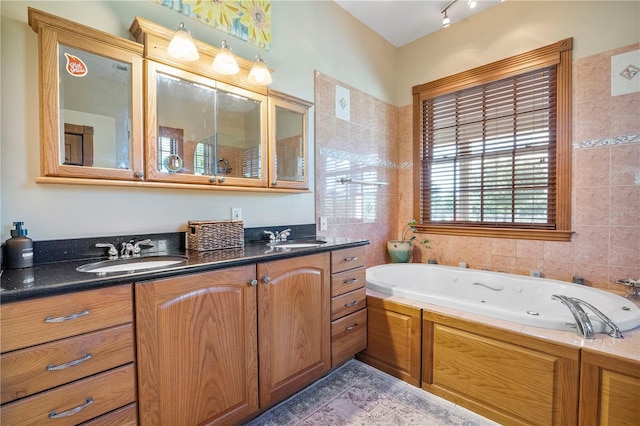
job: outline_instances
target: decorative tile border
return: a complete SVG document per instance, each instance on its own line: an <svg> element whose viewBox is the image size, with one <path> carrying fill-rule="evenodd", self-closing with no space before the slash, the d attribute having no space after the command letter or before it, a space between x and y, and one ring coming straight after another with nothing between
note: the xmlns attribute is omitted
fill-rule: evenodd
<svg viewBox="0 0 640 426"><path fill-rule="evenodd" d="M319 155L325 157L343 160L370 166L384 167L388 168L409 169L413 167L413 162L405 162L395 163L391 161L377 158L373 158L370 156L337 150L323 147L319 147Z"/></svg>
<svg viewBox="0 0 640 426"><path fill-rule="evenodd" d="M625 144L636 143L640 143L640 134L632 134L628 135L598 139L595 139L578 142L573 142L573 149L579 149L599 147L618 145Z"/></svg>

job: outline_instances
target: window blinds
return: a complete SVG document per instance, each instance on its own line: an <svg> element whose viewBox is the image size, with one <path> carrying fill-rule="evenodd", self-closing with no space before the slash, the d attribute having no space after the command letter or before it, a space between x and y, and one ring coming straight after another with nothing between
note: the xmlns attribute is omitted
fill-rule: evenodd
<svg viewBox="0 0 640 426"><path fill-rule="evenodd" d="M421 101L420 110L421 115L422 207L422 224L452 224L502 227L553 228L555 223L556 117L556 67L552 66Z"/></svg>

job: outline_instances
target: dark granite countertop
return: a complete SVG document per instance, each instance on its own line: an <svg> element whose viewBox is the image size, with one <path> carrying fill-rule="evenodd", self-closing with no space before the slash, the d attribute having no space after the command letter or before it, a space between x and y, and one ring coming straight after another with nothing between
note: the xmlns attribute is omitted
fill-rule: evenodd
<svg viewBox="0 0 640 426"><path fill-rule="evenodd" d="M181 249L164 252L156 251L148 255L179 255L186 256L185 262L161 268L142 270L131 272L88 273L75 271L78 266L104 259L89 259L37 264L31 268L13 270L9 269L2 270L0 277L0 304L23 300L117 285L169 277L254 263L289 258L331 251L338 249L368 245L368 240L345 239L324 239L328 242L320 246L288 249L269 247L264 242L250 243L241 248L206 251L201 252Z"/></svg>

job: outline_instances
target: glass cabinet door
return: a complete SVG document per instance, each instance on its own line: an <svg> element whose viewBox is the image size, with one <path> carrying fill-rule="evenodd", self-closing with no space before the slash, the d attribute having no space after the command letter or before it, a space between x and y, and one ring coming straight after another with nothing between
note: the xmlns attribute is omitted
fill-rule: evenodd
<svg viewBox="0 0 640 426"><path fill-rule="evenodd" d="M149 180L172 182L265 187L267 183L264 168L266 153L264 146L266 139L266 98L198 75L153 62L147 61L147 87L149 98L147 109L147 172Z"/></svg>
<svg viewBox="0 0 640 426"><path fill-rule="evenodd" d="M308 108L312 105L305 101L275 92L270 92L270 121L271 125L270 140L270 174L269 181L271 187L293 189L308 189L308 142L307 138L308 126Z"/></svg>
<svg viewBox="0 0 640 426"><path fill-rule="evenodd" d="M33 9L29 9L29 23L39 36L41 108L42 175L47 176L116 179L129 180L143 178L142 139L142 45L97 31Z"/></svg>

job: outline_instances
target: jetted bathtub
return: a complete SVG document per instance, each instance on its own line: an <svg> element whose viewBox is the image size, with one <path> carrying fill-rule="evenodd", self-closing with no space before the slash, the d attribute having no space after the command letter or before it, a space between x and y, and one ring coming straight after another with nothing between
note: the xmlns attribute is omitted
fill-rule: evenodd
<svg viewBox="0 0 640 426"><path fill-rule="evenodd" d="M558 294L581 299L589 303L606 315L623 331L632 329L640 326L640 309L632 301L606 291L556 280L528 277L511 274L427 264L408 264L388 264L371 267L366 270L366 287L379 292L469 312L493 317L523 324L550 329L576 331L576 321L567 307L558 300L552 299L552 295ZM606 331L605 324L589 310L585 308L596 332L601 333Z"/></svg>

